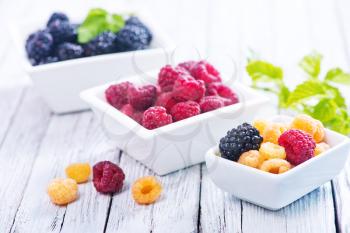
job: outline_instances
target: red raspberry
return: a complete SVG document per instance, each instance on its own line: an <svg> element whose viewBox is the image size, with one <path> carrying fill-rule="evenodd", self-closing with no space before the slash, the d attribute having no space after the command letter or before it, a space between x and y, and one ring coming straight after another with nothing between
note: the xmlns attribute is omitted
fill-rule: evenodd
<svg viewBox="0 0 350 233"><path fill-rule="evenodd" d="M200 105L201 112L206 112L214 110L225 106L225 99L218 96L204 96L199 103Z"/></svg>
<svg viewBox="0 0 350 233"><path fill-rule="evenodd" d="M132 116L134 113L134 109L131 104L127 104L123 106L120 110L121 112L130 117L132 117Z"/></svg>
<svg viewBox="0 0 350 233"><path fill-rule="evenodd" d="M231 105L239 102L239 100L237 96L233 90L229 87L221 83L217 82L215 83L211 83L207 86L206 93L207 96L213 96L217 95L221 97L225 98L225 106Z"/></svg>
<svg viewBox="0 0 350 233"><path fill-rule="evenodd" d="M172 118L170 114L167 114L166 110L164 107L156 106L155 107L151 107L144 112L142 121L142 125L146 128L151 130L168 124L172 123Z"/></svg>
<svg viewBox="0 0 350 233"><path fill-rule="evenodd" d="M221 82L221 80L220 73L210 64L206 61L203 60L203 61L198 62L193 68L192 66L191 72L192 76L196 78L197 79L202 80L207 84L214 82Z"/></svg>
<svg viewBox="0 0 350 233"><path fill-rule="evenodd" d="M200 114L200 107L198 103L193 101L187 101L185 102L181 102L174 105L171 109L171 114L174 120L175 121L179 121L196 115Z"/></svg>
<svg viewBox="0 0 350 233"><path fill-rule="evenodd" d="M160 87L162 92L165 92L172 91L174 83L179 76L184 75L188 75L188 73L184 68L178 67L173 68L173 67L169 65L165 65L160 71L158 77L158 84Z"/></svg>
<svg viewBox="0 0 350 233"><path fill-rule="evenodd" d="M114 193L121 190L125 176L123 171L120 167L113 163L109 161L102 161L100 162L99 162L93 166L93 183L97 191L103 193L107 194L108 193Z"/></svg>
<svg viewBox="0 0 350 233"><path fill-rule="evenodd" d="M157 92L157 88L153 85L146 85L142 87L135 87L133 86L128 88L128 96L129 102L135 109L140 110L144 110L153 105L156 99Z"/></svg>
<svg viewBox="0 0 350 233"><path fill-rule="evenodd" d="M124 105L128 103L127 93L129 88L129 87L133 86L133 84L129 82L123 82L121 83L109 86L105 91L105 95L107 102L116 108L119 109Z"/></svg>
<svg viewBox="0 0 350 233"><path fill-rule="evenodd" d="M137 123L142 124L143 114L145 112L141 111L137 111L133 113L132 117Z"/></svg>
<svg viewBox="0 0 350 233"><path fill-rule="evenodd" d="M179 101L176 101L173 97L172 93L170 92L166 92L159 95L156 101L155 106L161 106L165 108L166 108L167 112L170 112L170 109Z"/></svg>
<svg viewBox="0 0 350 233"><path fill-rule="evenodd" d="M294 165L297 165L313 157L316 144L313 138L308 134L300 130L295 130L291 129L293 130L288 130L283 133L279 138L278 141L279 145L283 146L285 149L287 157L287 160Z"/></svg>
<svg viewBox="0 0 350 233"><path fill-rule="evenodd" d="M201 80L196 80L189 75L188 76L184 76L180 77L175 81L173 91L173 96L176 100L181 101L191 100L196 101L200 100L204 95L205 93L205 86L203 81Z"/></svg>
<svg viewBox="0 0 350 233"><path fill-rule="evenodd" d="M194 61L185 61L187 62L183 62L177 65L179 66L176 67L180 67L183 68L189 72L191 72L192 68L198 63Z"/></svg>

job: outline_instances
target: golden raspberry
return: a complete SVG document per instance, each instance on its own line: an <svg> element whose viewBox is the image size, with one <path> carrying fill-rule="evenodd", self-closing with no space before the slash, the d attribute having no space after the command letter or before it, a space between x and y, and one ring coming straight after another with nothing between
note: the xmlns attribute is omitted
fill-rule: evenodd
<svg viewBox="0 0 350 233"><path fill-rule="evenodd" d="M260 170L265 171L271 173L278 174L283 173L287 171L292 167L290 163L287 161L283 159L275 158L276 159L271 159L264 161L260 167Z"/></svg>
<svg viewBox="0 0 350 233"><path fill-rule="evenodd" d="M259 132L261 136L267 126L270 124L271 124L271 123L265 120L259 119L255 120L253 123L253 125Z"/></svg>
<svg viewBox="0 0 350 233"><path fill-rule="evenodd" d="M314 156L317 156L326 151L331 147L327 144L328 143L322 142L317 144L316 143L315 153L314 151Z"/></svg>
<svg viewBox="0 0 350 233"><path fill-rule="evenodd" d="M285 159L286 157L286 153L284 147L278 145L270 142L266 142L261 144L259 151L262 157L263 157L266 159L271 159L276 158Z"/></svg>
<svg viewBox="0 0 350 233"><path fill-rule="evenodd" d="M264 138L263 142L270 142L276 144L278 144L278 139L282 133L286 131L288 129L287 126L281 123L272 123L265 127L265 128L262 134L263 140Z"/></svg>
<svg viewBox="0 0 350 233"><path fill-rule="evenodd" d="M87 163L76 163L69 165L65 170L67 177L68 177L75 180L78 183L83 183L87 181L88 181L91 172L91 168L89 164Z"/></svg>
<svg viewBox="0 0 350 233"><path fill-rule="evenodd" d="M65 205L72 202L77 199L78 193L78 188L77 184L75 180L69 178L65 179L57 178L59 179L54 179L49 185L47 191L50 198L52 202L58 205Z"/></svg>
<svg viewBox="0 0 350 233"><path fill-rule="evenodd" d="M255 150L252 150L245 152L239 157L238 162L238 163L255 168L258 168L264 160L264 158L260 155L259 151Z"/></svg>
<svg viewBox="0 0 350 233"><path fill-rule="evenodd" d="M315 141L317 143L322 142L324 138L325 134L324 127L322 123L320 121L313 118L307 115L303 114L296 116L293 120L291 124L291 128L294 129L298 129L303 131L311 135Z"/></svg>
<svg viewBox="0 0 350 233"><path fill-rule="evenodd" d="M156 201L159 197L161 193L162 189L162 187L155 177L151 176L146 176L136 180L132 187L132 195L135 201L139 204L150 204Z"/></svg>

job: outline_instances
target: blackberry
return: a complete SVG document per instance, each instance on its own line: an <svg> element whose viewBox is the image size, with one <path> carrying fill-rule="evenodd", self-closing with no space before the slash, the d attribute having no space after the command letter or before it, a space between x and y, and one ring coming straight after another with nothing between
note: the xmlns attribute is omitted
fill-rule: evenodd
<svg viewBox="0 0 350 233"><path fill-rule="evenodd" d="M84 52L82 46L72 43L66 42L62 44L60 44L57 48L57 52L56 50L57 55L60 60L66 60L78 58L82 57Z"/></svg>
<svg viewBox="0 0 350 233"><path fill-rule="evenodd" d="M128 51L139 50L147 48L149 44L148 37L149 37L147 32L144 28L134 25L126 25L126 26L116 33L116 38L115 42L117 50L118 51L122 52L124 51Z"/></svg>
<svg viewBox="0 0 350 233"><path fill-rule="evenodd" d="M66 14L60 12L56 12L52 14L49 19L47 23L47 27L48 26L54 21L57 20L61 21L65 21L68 22L69 20L69 19Z"/></svg>
<svg viewBox="0 0 350 233"><path fill-rule="evenodd" d="M92 56L112 53L116 51L115 44L114 44L116 36L114 33L106 31L100 34L91 41L85 45L84 44L84 48L85 56Z"/></svg>
<svg viewBox="0 0 350 233"><path fill-rule="evenodd" d="M55 20L49 25L48 30L52 36L55 44L57 45L64 42L76 42L77 40L77 26L69 23L68 21L61 21L57 19L58 20Z"/></svg>
<svg viewBox="0 0 350 233"><path fill-rule="evenodd" d="M137 26L146 30L147 34L147 42L150 43L153 37L152 33L151 32L147 26L140 21L138 17L134 16L132 16L127 20L126 20L125 24L128 25L133 25Z"/></svg>
<svg viewBox="0 0 350 233"><path fill-rule="evenodd" d="M54 63L59 61L59 58L55 56L49 56L44 58L37 64L40 65L52 63Z"/></svg>
<svg viewBox="0 0 350 233"><path fill-rule="evenodd" d="M25 47L27 52L27 55L32 64L35 65L39 63L39 61L48 56L49 56L52 51L53 47L53 39L51 35L51 34L46 31L37 31L37 32L30 35L27 40L26 43Z"/></svg>
<svg viewBox="0 0 350 233"><path fill-rule="evenodd" d="M259 131L248 123L244 123L226 133L228 134L220 140L219 148L221 153L222 157L233 161L237 161L242 153L251 150L258 150L263 139L259 134Z"/></svg>

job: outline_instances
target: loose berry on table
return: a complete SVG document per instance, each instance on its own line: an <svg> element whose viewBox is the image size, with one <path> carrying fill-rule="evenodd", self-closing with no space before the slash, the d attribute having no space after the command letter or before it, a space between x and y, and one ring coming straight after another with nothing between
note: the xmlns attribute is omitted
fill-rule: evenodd
<svg viewBox="0 0 350 233"><path fill-rule="evenodd" d="M139 179L135 181L135 182L132 186L132 196L135 201L139 204L149 204L153 203L159 198L162 191L162 187L155 177L151 176L147 176Z"/></svg>
<svg viewBox="0 0 350 233"><path fill-rule="evenodd" d="M78 189L77 182L73 179L69 179L71 178L63 179L59 178L51 181L48 187L47 191L50 198L53 203L59 205L65 205L70 203L76 200L78 196Z"/></svg>
<svg viewBox="0 0 350 233"><path fill-rule="evenodd" d="M111 194L119 191L122 189L125 176L123 170L117 165L109 161L103 161L99 162L93 166L93 182L94 186L98 192L106 194Z"/></svg>
<svg viewBox="0 0 350 233"><path fill-rule="evenodd" d="M89 164L87 163L75 163L66 167L65 171L68 178L74 179L78 184L81 183L87 182L91 173L91 168Z"/></svg>

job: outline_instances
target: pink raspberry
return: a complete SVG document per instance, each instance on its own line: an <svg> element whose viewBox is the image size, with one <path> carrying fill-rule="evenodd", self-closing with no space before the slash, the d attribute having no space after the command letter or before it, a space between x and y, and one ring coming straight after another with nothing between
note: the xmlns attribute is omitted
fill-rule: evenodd
<svg viewBox="0 0 350 233"><path fill-rule="evenodd" d="M206 61L203 61L205 60L199 62L191 69L191 73L193 77L199 80L202 80L207 84L214 82L221 82L221 80L220 73L210 64Z"/></svg>
<svg viewBox="0 0 350 233"><path fill-rule="evenodd" d="M193 101L187 101L185 102L181 102L174 105L171 109L171 114L174 120L175 121L179 121L196 115L200 114L200 107L198 103Z"/></svg>
<svg viewBox="0 0 350 233"><path fill-rule="evenodd" d="M206 95L209 96L214 96L216 95L225 98L225 106L231 105L239 102L238 96L236 94L231 88L219 82L215 82L217 83L212 83L208 84L206 91Z"/></svg>
<svg viewBox="0 0 350 233"><path fill-rule="evenodd" d="M144 85L146 86L139 87L135 87L133 86L128 88L128 95L129 103L137 110L144 110L153 105L156 99L157 92L157 88L153 85Z"/></svg>
<svg viewBox="0 0 350 233"><path fill-rule="evenodd" d="M169 65L165 65L160 71L158 77L158 84L160 87L162 92L165 92L172 91L174 83L179 76L184 75L188 75L188 73L184 68L178 67L173 68L173 67Z"/></svg>
<svg viewBox="0 0 350 233"><path fill-rule="evenodd" d="M188 75L189 76L184 76L180 77L175 81L173 91L173 96L176 100L181 101L191 100L196 101L200 100L204 95L205 93L205 86L203 81L201 80L196 80L190 76Z"/></svg>
<svg viewBox="0 0 350 233"><path fill-rule="evenodd" d="M189 72L191 72L192 68L197 64L197 62L190 60L192 61L181 62L183 63L178 64L177 68L178 67L179 67L183 68Z"/></svg>
<svg viewBox="0 0 350 233"><path fill-rule="evenodd" d="M141 111L135 111L132 116L132 120L133 118L137 123L142 124L143 114L145 112Z"/></svg>
<svg viewBox="0 0 350 233"><path fill-rule="evenodd" d="M206 112L214 110L225 106L225 99L219 96L204 96L199 103L200 105L201 112Z"/></svg>
<svg viewBox="0 0 350 233"><path fill-rule="evenodd" d="M308 134L300 130L296 130L292 129L293 130L288 130L283 133L279 138L278 141L279 145L283 146L285 149L287 157L287 159L291 164L296 165L300 164L306 161L314 156L314 152L316 145L316 144L313 138Z"/></svg>
<svg viewBox="0 0 350 233"><path fill-rule="evenodd" d="M132 116L134 113L134 109L131 104L127 104L123 106L120 110L121 112L130 117L132 117Z"/></svg>
<svg viewBox="0 0 350 233"><path fill-rule="evenodd" d="M123 185L123 182L125 178L124 172L123 171L120 167L113 163L109 161L103 161L99 162L93 166L93 183L97 191L103 193L107 194L108 193L114 193L120 191Z"/></svg>
<svg viewBox="0 0 350 233"><path fill-rule="evenodd" d="M151 130L152 129L158 128L165 125L172 123L172 118L170 114L167 114L166 110L164 107L156 106L155 107L151 107L144 112L142 121L142 125L146 128Z"/></svg>
<svg viewBox="0 0 350 233"><path fill-rule="evenodd" d="M133 84L129 82L123 82L121 83L112 85L108 87L105 91L105 95L107 102L116 108L119 109L124 105L128 103L127 93L129 88L129 87L133 86Z"/></svg>
<svg viewBox="0 0 350 233"><path fill-rule="evenodd" d="M156 101L155 106L161 106L165 108L166 108L167 112L170 112L170 109L179 101L177 101L173 98L173 94L170 92L166 92L159 95Z"/></svg>

